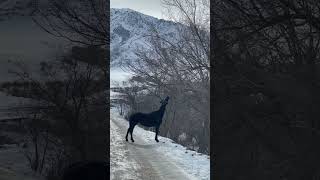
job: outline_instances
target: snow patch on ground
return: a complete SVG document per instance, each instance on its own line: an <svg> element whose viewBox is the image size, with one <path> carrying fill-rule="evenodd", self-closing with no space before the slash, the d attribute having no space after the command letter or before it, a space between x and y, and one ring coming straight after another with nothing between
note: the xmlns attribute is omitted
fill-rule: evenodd
<svg viewBox="0 0 320 180"><path fill-rule="evenodd" d="M187 148L181 145L176 143L172 140L166 137L158 136L160 142L155 145L159 146L155 149L163 154L168 158L172 159L176 165L189 175L195 177L200 180L206 180L210 179L210 156L196 152L191 150L187 150ZM133 137L138 136L145 140L146 142L150 142L150 144L154 144L155 142L154 138L156 133L149 131L144 130L140 127L136 126L134 130ZM128 123L123 117L119 116L117 112L113 109L111 109L111 115L118 123L128 127ZM113 152L113 146L111 143L111 152ZM119 141L123 141L123 137L120 137ZM114 131L111 128L110 132ZM112 123L112 121L109 122Z"/></svg>
<svg viewBox="0 0 320 180"><path fill-rule="evenodd" d="M120 137L120 131L118 127L111 121L110 122L110 167L111 177L109 177L113 180L119 179L123 180L130 179L137 179L136 173L139 167L137 163L133 160L128 158L128 151L125 146L123 139L123 137Z"/></svg>

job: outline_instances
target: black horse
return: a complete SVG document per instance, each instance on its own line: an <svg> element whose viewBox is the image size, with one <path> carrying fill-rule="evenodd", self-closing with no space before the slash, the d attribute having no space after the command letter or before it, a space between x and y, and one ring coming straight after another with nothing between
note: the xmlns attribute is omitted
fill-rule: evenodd
<svg viewBox="0 0 320 180"><path fill-rule="evenodd" d="M128 141L128 135L130 131L131 137L131 141L134 142L133 135L132 137L134 127L139 123L144 126L149 127L155 127L156 129L156 133L155 138L156 142L159 142L158 138L159 126L161 125L163 116L165 111L166 106L168 103L169 97L168 95L165 99L160 102L161 104L159 110L149 113L140 113L140 112L133 114L129 117L129 127L127 131L126 137L126 141Z"/></svg>

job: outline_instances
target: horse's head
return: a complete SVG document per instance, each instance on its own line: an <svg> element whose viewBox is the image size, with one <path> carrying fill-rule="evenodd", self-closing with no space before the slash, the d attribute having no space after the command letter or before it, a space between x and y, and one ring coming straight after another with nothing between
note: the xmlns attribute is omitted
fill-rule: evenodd
<svg viewBox="0 0 320 180"><path fill-rule="evenodd" d="M164 106L162 105L167 105L169 100L169 96L168 95L165 99L160 101L161 105Z"/></svg>

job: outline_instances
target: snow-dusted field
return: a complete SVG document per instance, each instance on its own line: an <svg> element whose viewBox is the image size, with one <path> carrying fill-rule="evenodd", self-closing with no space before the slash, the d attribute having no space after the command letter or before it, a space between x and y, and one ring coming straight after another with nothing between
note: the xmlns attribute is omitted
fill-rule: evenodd
<svg viewBox="0 0 320 180"><path fill-rule="evenodd" d="M149 170L154 171L154 178L167 179L190 179L205 180L210 179L210 160L209 156L195 152L195 151L188 150L184 147L172 141L171 139L159 136L160 143L156 143L154 139L155 133L153 132L147 131L137 126L135 127L133 135L135 142L133 143L125 141L126 130L128 126L128 122L118 115L116 111L111 109L111 137L114 133L118 134L116 140L117 141L125 146L121 147L111 143L111 158L111 162L116 161L120 161L119 164L127 161L118 157L122 157L121 152L123 147L126 147L130 151L125 151L127 158L133 158L132 161L137 161L134 163L140 164L141 167L134 166L137 170L131 170L130 173L134 172L138 177L146 173L144 166L150 166ZM147 161L147 163L142 163L139 161ZM128 169L126 165L122 169ZM114 129L112 126L119 126ZM127 178L131 180L136 178ZM115 156L112 156L114 154L119 153ZM131 156L137 156L135 157L129 157Z"/></svg>

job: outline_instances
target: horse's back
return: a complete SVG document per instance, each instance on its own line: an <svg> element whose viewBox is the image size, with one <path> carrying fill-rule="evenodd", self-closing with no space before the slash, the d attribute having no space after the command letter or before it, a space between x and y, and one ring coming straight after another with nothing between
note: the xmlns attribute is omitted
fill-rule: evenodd
<svg viewBox="0 0 320 180"><path fill-rule="evenodd" d="M130 123L131 122L136 122L140 120L138 119L145 119L146 118L146 114L144 113L136 113L132 114L129 118Z"/></svg>
<svg viewBox="0 0 320 180"><path fill-rule="evenodd" d="M140 123L141 125L149 127L156 126L156 122L154 118L151 118L153 117L149 115L151 114L140 113L136 113L131 115L129 121L132 123Z"/></svg>

